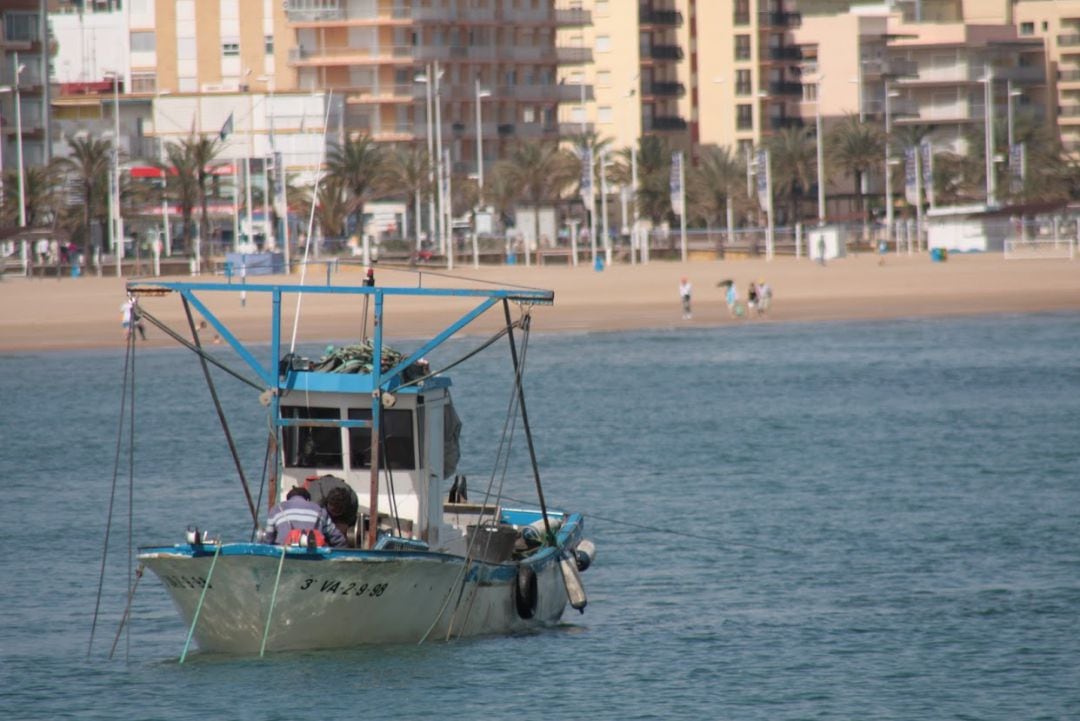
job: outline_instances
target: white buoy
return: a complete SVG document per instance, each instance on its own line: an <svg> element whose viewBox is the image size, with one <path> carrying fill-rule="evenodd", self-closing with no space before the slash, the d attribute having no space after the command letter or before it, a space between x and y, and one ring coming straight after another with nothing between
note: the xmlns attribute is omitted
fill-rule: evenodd
<svg viewBox="0 0 1080 721"><path fill-rule="evenodd" d="M587 597L577 569L576 560L572 558L564 557L560 560L560 566L562 573L569 603L574 608L583 613L584 609L587 604Z"/></svg>

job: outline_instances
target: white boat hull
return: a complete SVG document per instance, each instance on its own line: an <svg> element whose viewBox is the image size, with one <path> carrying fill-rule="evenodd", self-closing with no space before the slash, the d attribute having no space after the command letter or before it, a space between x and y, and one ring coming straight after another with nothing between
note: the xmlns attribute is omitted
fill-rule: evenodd
<svg viewBox="0 0 1080 721"><path fill-rule="evenodd" d="M139 559L162 580L189 629L198 611L193 636L201 650L244 654L261 652L264 634L266 651L332 648L375 643L415 642L456 637L519 632L559 620L568 597L559 566L559 549L547 548L524 564L536 577L535 612L523 619L516 597L518 565L474 562L468 565L462 557L427 552L361 551L347 552L288 548L281 563L282 547L227 543L215 561L213 545L196 552L191 546L145 549ZM199 607L207 578L210 584Z"/></svg>

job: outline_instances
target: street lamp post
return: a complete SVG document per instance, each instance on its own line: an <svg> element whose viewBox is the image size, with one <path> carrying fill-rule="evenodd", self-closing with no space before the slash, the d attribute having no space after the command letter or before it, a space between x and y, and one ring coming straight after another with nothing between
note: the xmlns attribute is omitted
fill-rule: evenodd
<svg viewBox="0 0 1080 721"><path fill-rule="evenodd" d="M439 67L439 63L435 60L434 67L434 78L433 97L435 117L436 172L438 177L439 199L439 239L441 250L444 254L448 252L447 248L448 224L447 217L445 181L443 166L444 159L443 154L441 110L441 92L440 81L442 73Z"/></svg>
<svg viewBox="0 0 1080 721"><path fill-rule="evenodd" d="M425 74L417 75L413 80L425 84L426 108L425 118L427 134L428 168L429 202L429 232L431 236L435 235L438 224L436 218L435 178L434 173L435 165L433 137L433 105L432 92L433 84L430 80L432 76L432 66L428 63ZM419 224L419 217L416 222Z"/></svg>
<svg viewBox="0 0 1080 721"><path fill-rule="evenodd" d="M819 226L825 225L826 210L823 142L822 134L823 130L821 109L822 87L825 76L819 74L816 87L815 110L816 149L817 161L818 201L818 222Z"/></svg>
<svg viewBox="0 0 1080 721"><path fill-rule="evenodd" d="M19 225L22 229L26 226L25 203L25 178L22 137L22 122L20 84L20 76L26 65L19 64L18 53L14 53L15 72L14 81L14 89L16 124L16 145L18 172ZM20 243L20 253L23 270L23 274L27 275L29 257L27 240L23 239Z"/></svg>
<svg viewBox="0 0 1080 721"><path fill-rule="evenodd" d="M996 189L995 185L993 151L994 146L993 139L993 70L988 65L986 75L983 79L984 84L984 104L985 138L984 148L985 156L986 188L986 203L988 207L996 205Z"/></svg>
<svg viewBox="0 0 1080 721"><path fill-rule="evenodd" d="M3 151L6 138L0 133L0 216L2 216L2 212L5 200L4 193L4 176ZM0 95L14 92L12 86L5 85L0 87Z"/></svg>
<svg viewBox="0 0 1080 721"><path fill-rule="evenodd" d="M481 99L492 95L491 91L481 89L479 77L475 81L476 109L477 174L478 184L477 208L474 214L473 251L474 261L474 269L479 267L478 239L479 231L479 214L484 206L483 200L484 178L483 143L482 120L482 110Z"/></svg>
<svg viewBox="0 0 1080 721"><path fill-rule="evenodd" d="M891 167L892 163L891 152L891 98L898 97L899 93L890 90L887 78L884 83L885 149L885 164L884 168L885 174L884 183L886 219L886 243L892 242L894 215L893 208Z"/></svg>
<svg viewBox="0 0 1080 721"><path fill-rule="evenodd" d="M120 135L119 112L119 71L106 72L106 77L111 76L113 83L113 121L114 121L112 150L113 162L113 176L110 180L110 186L114 188L112 200L110 204L110 227L116 260L116 277L122 277L122 263L124 248L124 232L120 196L121 187L120 180L120 168L119 149ZM115 222L115 231L112 230Z"/></svg>

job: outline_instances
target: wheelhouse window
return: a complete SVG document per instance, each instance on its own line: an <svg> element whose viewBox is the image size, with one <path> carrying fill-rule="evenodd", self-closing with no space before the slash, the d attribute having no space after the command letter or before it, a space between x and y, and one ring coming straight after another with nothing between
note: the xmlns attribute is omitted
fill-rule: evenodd
<svg viewBox="0 0 1080 721"><path fill-rule="evenodd" d="M282 428L282 434L286 467L343 469L341 428L337 427L319 427L287 426ZM327 408L296 406L281 406L281 418L286 419L329 420L340 420L340 410L336 408Z"/></svg>
<svg viewBox="0 0 1080 721"><path fill-rule="evenodd" d="M392 470L414 470L416 466L415 441L414 437L412 411L400 409L384 409L381 415L382 429L382 442L380 446L380 467L388 467ZM371 428L349 428L350 468L355 469L371 468ZM349 420L371 420L372 416L370 409L348 409Z"/></svg>

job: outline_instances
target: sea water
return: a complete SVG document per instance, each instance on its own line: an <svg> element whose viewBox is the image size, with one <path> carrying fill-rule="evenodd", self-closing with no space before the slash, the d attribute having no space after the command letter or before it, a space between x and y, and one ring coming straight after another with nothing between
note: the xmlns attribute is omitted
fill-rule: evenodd
<svg viewBox="0 0 1080 721"><path fill-rule="evenodd" d="M115 635L129 593L132 545L179 541L189 523L236 541L248 537L247 505L197 362L184 350L138 350L134 365L136 454L128 451L129 417L121 417L124 359L122 350L0 356L0 465L5 507L0 576L0 717L7 719L583 718L598 719L1078 719L1080 708L1080 315L1044 314L963 319L791 324L750 322L720 328L571 335L534 334L525 350L528 412L548 504L582 512L599 556L583 577L590 599L584 616L568 609L561 626L528 635L244 658L196 653L177 664L187 631L152 573L137 585L127 634ZM471 499L492 484L510 498L532 501L536 493L520 422L513 428L513 456L505 474L492 466L514 390L504 341L453 372ZM258 496L267 429L256 391L215 371L214 375L253 495ZM467 337L431 359L437 366L480 345Z"/></svg>

